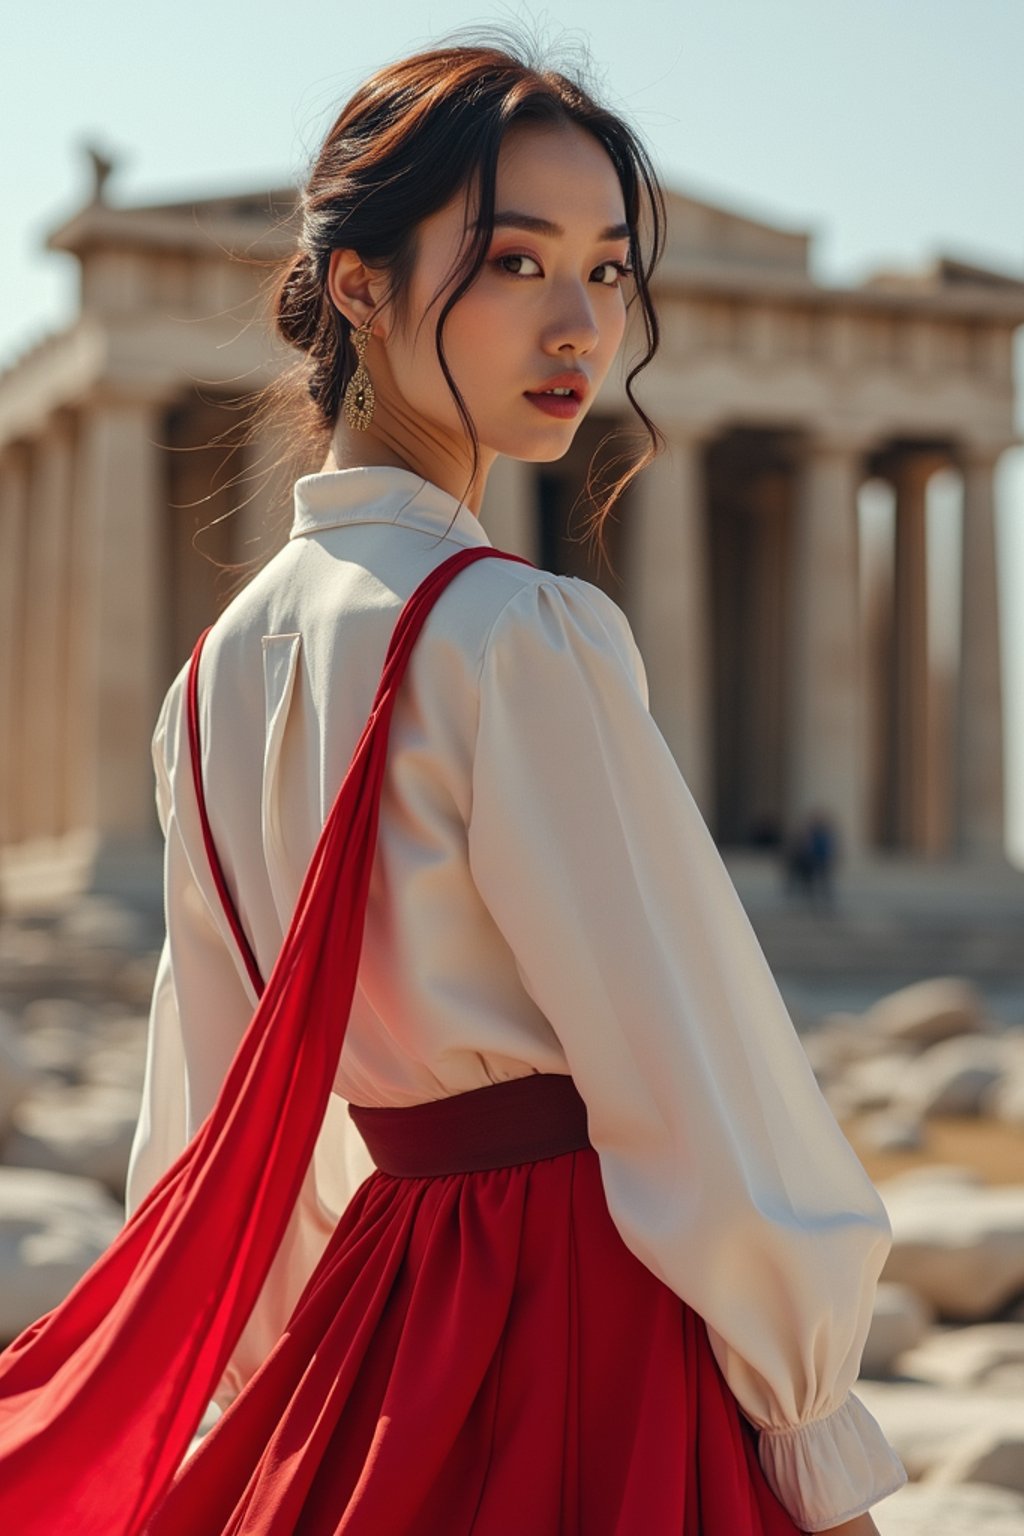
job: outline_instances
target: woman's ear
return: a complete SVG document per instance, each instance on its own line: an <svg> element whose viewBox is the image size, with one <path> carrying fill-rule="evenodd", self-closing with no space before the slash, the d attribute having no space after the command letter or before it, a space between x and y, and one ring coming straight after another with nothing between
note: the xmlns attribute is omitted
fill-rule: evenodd
<svg viewBox="0 0 1024 1536"><path fill-rule="evenodd" d="M381 305L382 274L366 266L355 251L336 247L330 254L327 282L329 299L354 328L358 329L377 312ZM378 334L376 325L373 334Z"/></svg>

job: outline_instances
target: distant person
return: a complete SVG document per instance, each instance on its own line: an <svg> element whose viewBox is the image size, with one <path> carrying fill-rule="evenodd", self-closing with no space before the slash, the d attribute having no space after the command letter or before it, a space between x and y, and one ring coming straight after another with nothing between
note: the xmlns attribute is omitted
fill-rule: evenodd
<svg viewBox="0 0 1024 1536"><path fill-rule="evenodd" d="M811 853L806 833L806 826L802 824L797 830L786 837L782 846L782 864L784 880L784 889L786 894L809 895L812 882Z"/></svg>
<svg viewBox="0 0 1024 1536"><path fill-rule="evenodd" d="M824 809L815 809L798 826L795 832L783 845L784 886L787 893L797 892L813 905L821 905L831 909L835 901L834 877L838 854L838 832L832 819Z"/></svg>
<svg viewBox="0 0 1024 1536"><path fill-rule="evenodd" d="M835 896L834 880L838 851L838 831L833 821L824 810L817 810L809 817L806 828L806 839L809 874L810 896L828 907L834 906Z"/></svg>

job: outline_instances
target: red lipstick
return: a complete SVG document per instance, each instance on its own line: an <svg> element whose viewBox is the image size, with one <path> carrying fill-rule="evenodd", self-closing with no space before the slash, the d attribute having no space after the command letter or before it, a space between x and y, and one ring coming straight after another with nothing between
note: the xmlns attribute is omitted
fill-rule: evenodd
<svg viewBox="0 0 1024 1536"><path fill-rule="evenodd" d="M526 398L547 414L563 419L572 419L579 413L589 389L589 381L581 370L572 370L551 377L539 389L524 392Z"/></svg>

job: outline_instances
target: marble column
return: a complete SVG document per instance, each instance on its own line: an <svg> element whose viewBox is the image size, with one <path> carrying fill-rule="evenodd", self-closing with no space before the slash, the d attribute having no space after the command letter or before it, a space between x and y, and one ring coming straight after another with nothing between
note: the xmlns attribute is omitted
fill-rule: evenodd
<svg viewBox="0 0 1024 1536"><path fill-rule="evenodd" d="M839 833L843 861L857 860L865 853L867 778L863 661L859 606L859 536L857 496L863 473L864 444L821 437L809 442L798 479L793 522L791 606L788 654L790 731L786 804L787 828L792 833L813 810L826 811Z"/></svg>
<svg viewBox="0 0 1024 1536"><path fill-rule="evenodd" d="M53 418L32 446L32 466L29 490L24 670L27 707L24 726L28 773L24 786L23 839L54 839L66 830L65 780L68 773L69 640L68 623L73 437L71 420L63 414Z"/></svg>
<svg viewBox="0 0 1024 1536"><path fill-rule="evenodd" d="M20 444L6 447L0 460L0 844L8 847L23 836L26 767L23 751L27 701L24 686L25 629L27 584L25 567L27 542L29 466L28 448Z"/></svg>
<svg viewBox="0 0 1024 1536"><path fill-rule="evenodd" d="M889 733L890 758L891 830L895 846L914 851L926 851L929 834L929 801L934 790L931 756L931 684L928 641L928 582L926 496L928 479L936 466L931 458L909 453L899 457L890 472L896 495Z"/></svg>
<svg viewBox="0 0 1024 1536"><path fill-rule="evenodd" d="M500 456L489 474L480 516L481 525L495 547L520 555L536 563L539 559L539 525L536 490L536 470L533 464Z"/></svg>
<svg viewBox="0 0 1024 1536"><path fill-rule="evenodd" d="M893 577L895 531L895 494L890 478L876 468L860 491L863 537L861 545L861 602L865 687L865 713L867 744L868 811L866 841L870 846L884 851L896 847L891 748L892 723Z"/></svg>
<svg viewBox="0 0 1024 1536"><path fill-rule="evenodd" d="M743 768L745 816L748 826L766 816L776 822L784 797L783 770L785 751L785 673L787 544L785 536L792 499L792 476L778 467L765 468L754 477L750 486L752 529L756 544L748 628L754 642L746 651L751 680L746 758Z"/></svg>
<svg viewBox="0 0 1024 1536"><path fill-rule="evenodd" d="M101 886L108 877L117 887L120 867L130 879L132 860L140 850L151 850L160 837L155 814L150 742L159 706L160 639L165 622L162 572L166 509L162 462L162 409L153 399L103 396L83 408L80 425L78 473L76 481L77 630L75 822L95 838L94 874Z"/></svg>
<svg viewBox="0 0 1024 1536"><path fill-rule="evenodd" d="M954 777L955 845L960 854L973 858L1002 862L1005 858L1003 720L994 477L1001 449L964 443L956 455L963 477L963 517L960 676L955 721Z"/></svg>
<svg viewBox="0 0 1024 1536"><path fill-rule="evenodd" d="M628 608L632 627L645 664L652 712L707 823L713 819L713 751L710 705L710 633L708 609L710 578L706 528L705 431L679 424L665 430L667 448L636 478L630 491L628 537Z"/></svg>

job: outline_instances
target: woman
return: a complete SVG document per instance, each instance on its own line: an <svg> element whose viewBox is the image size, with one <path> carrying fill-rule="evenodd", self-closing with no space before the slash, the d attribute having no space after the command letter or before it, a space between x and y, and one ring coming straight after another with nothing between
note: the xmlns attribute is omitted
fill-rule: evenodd
<svg viewBox="0 0 1024 1536"><path fill-rule="evenodd" d="M128 1216L140 1221L190 1141L236 1091L224 1089L268 975L279 986L283 953L336 792L360 738L402 605L454 554L476 565L433 597L394 704L354 995L331 1100L292 1213L215 1394L224 1411L155 1508L145 1531L615 1536L790 1536L793 1531L875 1532L868 1508L907 1480L877 1424L851 1392L891 1231L881 1203L826 1105L715 846L648 710L644 667L624 615L599 588L490 551L477 514L497 455L538 463L563 456L620 349L630 304L645 323L647 362L658 340L648 284L661 237L661 197L631 132L576 84L493 48L450 47L386 67L355 94L328 135L304 190L301 246L278 287L280 334L303 351L326 450L321 471L298 479L290 540L224 611L168 692L153 741L165 846L168 933L153 998L144 1098L128 1181Z"/></svg>

